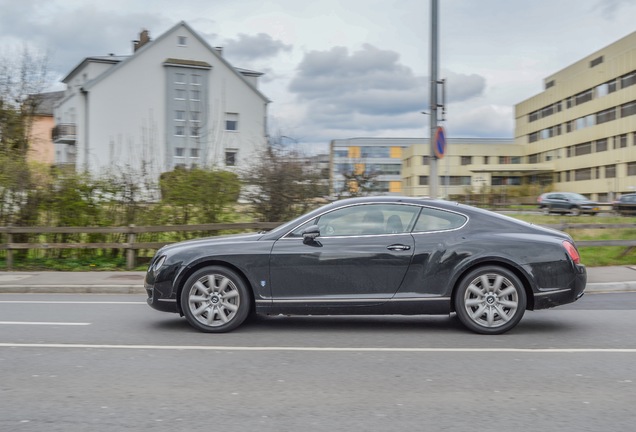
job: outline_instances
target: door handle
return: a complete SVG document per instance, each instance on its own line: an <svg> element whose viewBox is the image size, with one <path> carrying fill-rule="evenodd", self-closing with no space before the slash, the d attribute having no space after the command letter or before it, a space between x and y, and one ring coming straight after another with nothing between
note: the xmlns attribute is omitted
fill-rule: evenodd
<svg viewBox="0 0 636 432"><path fill-rule="evenodd" d="M393 245L387 246L387 249L393 251L401 251L410 250L412 246L400 244L395 244Z"/></svg>

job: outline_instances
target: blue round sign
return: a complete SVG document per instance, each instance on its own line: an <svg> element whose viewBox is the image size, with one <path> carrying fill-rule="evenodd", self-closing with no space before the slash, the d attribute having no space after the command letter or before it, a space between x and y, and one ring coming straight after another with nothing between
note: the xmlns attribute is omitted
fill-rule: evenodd
<svg viewBox="0 0 636 432"><path fill-rule="evenodd" d="M446 141L444 129L443 127L439 126L436 130L434 142L434 150L435 156L439 159L443 158L445 154L446 146Z"/></svg>

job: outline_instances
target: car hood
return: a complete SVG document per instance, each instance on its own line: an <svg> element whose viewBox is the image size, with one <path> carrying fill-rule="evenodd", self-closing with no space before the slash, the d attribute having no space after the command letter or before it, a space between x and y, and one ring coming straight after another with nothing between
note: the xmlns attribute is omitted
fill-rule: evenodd
<svg viewBox="0 0 636 432"><path fill-rule="evenodd" d="M251 233L249 234L240 234L209 237L184 241L164 246L157 252L157 256L161 254L173 252L186 248L217 245L231 243L238 243L254 241L258 241L264 235L261 233Z"/></svg>

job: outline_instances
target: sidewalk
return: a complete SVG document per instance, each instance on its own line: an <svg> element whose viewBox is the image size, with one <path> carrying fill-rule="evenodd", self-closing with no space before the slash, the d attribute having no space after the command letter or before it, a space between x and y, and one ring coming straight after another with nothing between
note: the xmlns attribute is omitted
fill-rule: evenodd
<svg viewBox="0 0 636 432"><path fill-rule="evenodd" d="M5 293L81 293L104 294L145 294L143 283L145 272L118 272L114 271L102 272L97 271L91 272L12 272L0 271L0 294ZM588 273L587 293L636 291L636 265L632 266L592 267L587 269Z"/></svg>

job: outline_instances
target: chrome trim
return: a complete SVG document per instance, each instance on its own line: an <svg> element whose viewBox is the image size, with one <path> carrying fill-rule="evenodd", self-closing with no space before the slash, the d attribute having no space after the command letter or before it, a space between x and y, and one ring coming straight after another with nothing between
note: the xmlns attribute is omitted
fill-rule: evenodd
<svg viewBox="0 0 636 432"><path fill-rule="evenodd" d="M165 302L176 303L177 300L175 299L166 299L158 298L160 299L155 299L160 302Z"/></svg>
<svg viewBox="0 0 636 432"><path fill-rule="evenodd" d="M546 291L547 292L534 293L534 297L544 296L546 295L557 294L571 291L571 289L554 289L556 290Z"/></svg>
<svg viewBox="0 0 636 432"><path fill-rule="evenodd" d="M313 219L319 218L328 213L345 208L364 205L404 205L420 207L420 211L423 208L427 208L452 213L462 216L466 218L465 223L458 227L446 230L413 232L413 230L407 232L391 234L372 234L362 235L340 236L320 236L320 238L348 238L367 237L390 236L405 234L425 234L447 232L458 230L464 227L470 219L469 215L453 210L443 209L429 205L394 201L378 201L380 202L357 203L347 205L328 210L317 215ZM310 221L311 219L303 222L295 226L283 235L278 238L278 240L303 240L303 237L297 237L287 238L288 235L299 227Z"/></svg>
<svg viewBox="0 0 636 432"><path fill-rule="evenodd" d="M272 303L359 303L384 302L388 303L393 302L406 302L410 301L415 302L440 301L450 301L450 297L424 298L414 297L412 298L392 298L388 299L384 298L370 299L298 299L272 299Z"/></svg>

